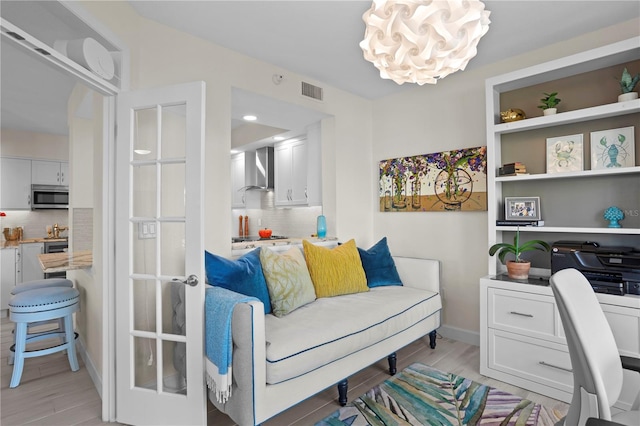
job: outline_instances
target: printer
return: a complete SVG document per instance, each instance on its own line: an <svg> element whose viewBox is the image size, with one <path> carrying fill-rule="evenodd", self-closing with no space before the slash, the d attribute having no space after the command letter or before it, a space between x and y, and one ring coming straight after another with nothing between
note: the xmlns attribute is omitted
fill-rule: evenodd
<svg viewBox="0 0 640 426"><path fill-rule="evenodd" d="M595 292L621 295L628 294L640 295L640 252L631 247L616 246L602 247L596 242L558 241L552 244L551 259L551 274L563 269L572 268L579 270L589 281Z"/></svg>

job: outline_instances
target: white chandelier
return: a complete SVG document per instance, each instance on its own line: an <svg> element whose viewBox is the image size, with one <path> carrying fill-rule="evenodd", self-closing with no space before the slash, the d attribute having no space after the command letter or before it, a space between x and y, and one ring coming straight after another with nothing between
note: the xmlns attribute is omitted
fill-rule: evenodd
<svg viewBox="0 0 640 426"><path fill-rule="evenodd" d="M373 0L373 5L363 16L366 27L364 40L360 43L365 59L373 63L380 71L380 76L400 84L407 82L422 84L436 84L439 79L459 70L464 70L468 63L477 53L477 45L481 37L488 31L490 11L484 10L485 6L480 0L435 0L431 1L409 0Z"/></svg>

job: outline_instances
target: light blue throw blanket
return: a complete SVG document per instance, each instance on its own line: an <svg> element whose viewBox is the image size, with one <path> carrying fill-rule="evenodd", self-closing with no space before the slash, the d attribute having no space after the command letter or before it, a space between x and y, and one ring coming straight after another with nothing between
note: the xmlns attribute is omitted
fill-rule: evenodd
<svg viewBox="0 0 640 426"><path fill-rule="evenodd" d="M231 323L233 311L235 304L250 301L258 301L257 298L247 296L219 287L208 287L205 294L205 351L206 379L208 388L215 392L218 402L224 403L231 396L232 374L232 336Z"/></svg>

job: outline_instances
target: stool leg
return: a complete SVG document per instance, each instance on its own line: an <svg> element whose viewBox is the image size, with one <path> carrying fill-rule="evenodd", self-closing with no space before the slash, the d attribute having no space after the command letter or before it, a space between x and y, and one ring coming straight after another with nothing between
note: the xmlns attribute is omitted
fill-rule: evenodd
<svg viewBox="0 0 640 426"><path fill-rule="evenodd" d="M14 360L15 356L13 351L10 351L8 357L8 365L14 365ZM15 339L16 334L15 325L14 328L12 331L13 341L14 347L15 349L16 337Z"/></svg>
<svg viewBox="0 0 640 426"><path fill-rule="evenodd" d="M75 335L73 327L72 318L72 313L64 317L64 327L66 336L67 348L67 352L68 358L72 371L79 371L79 366L76 353L76 348Z"/></svg>
<svg viewBox="0 0 640 426"><path fill-rule="evenodd" d="M10 384L10 388L14 388L18 386L20 381L24 365L24 354L26 346L27 323L17 321L15 331L15 354L13 371Z"/></svg>

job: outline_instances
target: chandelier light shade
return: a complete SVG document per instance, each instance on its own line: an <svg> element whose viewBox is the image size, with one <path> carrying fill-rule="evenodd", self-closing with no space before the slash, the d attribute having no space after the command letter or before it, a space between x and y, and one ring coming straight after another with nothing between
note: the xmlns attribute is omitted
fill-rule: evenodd
<svg viewBox="0 0 640 426"><path fill-rule="evenodd" d="M485 10L485 6L480 0L435 0L431 1L409 0L374 0L372 6L363 16L366 27L364 40L360 43L365 59L373 63L380 71L380 76L400 84L407 82L422 85L426 83L433 84L448 75L459 70L464 70L468 63L477 53L477 46L480 39L488 30L490 22L489 18L490 12Z"/></svg>

